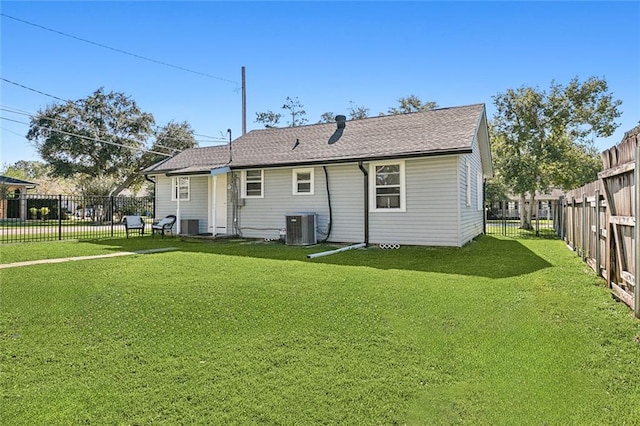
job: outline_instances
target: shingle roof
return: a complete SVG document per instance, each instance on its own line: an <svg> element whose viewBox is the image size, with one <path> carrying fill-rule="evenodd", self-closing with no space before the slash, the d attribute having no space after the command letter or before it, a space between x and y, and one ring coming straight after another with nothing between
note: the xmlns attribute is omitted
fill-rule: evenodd
<svg viewBox="0 0 640 426"><path fill-rule="evenodd" d="M0 175L0 184L12 185L29 186L33 186L38 184L31 182L6 176Z"/></svg>
<svg viewBox="0 0 640 426"><path fill-rule="evenodd" d="M232 142L232 160L229 165L233 168L242 168L302 164L312 164L426 155L433 155L469 151L484 111L484 104L439 109L425 112L375 117L358 120L347 121L341 134L334 123L309 125L294 127L254 130ZM185 150L174 157L148 168L145 173L166 172L194 173L203 172L228 164L230 148L226 145Z"/></svg>

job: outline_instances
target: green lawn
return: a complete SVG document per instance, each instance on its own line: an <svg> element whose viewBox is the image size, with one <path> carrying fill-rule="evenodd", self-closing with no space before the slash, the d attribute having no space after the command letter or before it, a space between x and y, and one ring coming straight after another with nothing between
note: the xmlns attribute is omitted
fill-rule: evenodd
<svg viewBox="0 0 640 426"><path fill-rule="evenodd" d="M483 237L461 249L404 247L399 250L365 249L308 260L305 255L330 247L301 248L271 243L185 241L145 237L78 242L1 245L2 263L34 259L175 246L171 252L16 268L1 269L0 304L0 424L100 424L343 424L604 425L640 424L640 323L624 304L616 303L598 278L561 241Z"/></svg>

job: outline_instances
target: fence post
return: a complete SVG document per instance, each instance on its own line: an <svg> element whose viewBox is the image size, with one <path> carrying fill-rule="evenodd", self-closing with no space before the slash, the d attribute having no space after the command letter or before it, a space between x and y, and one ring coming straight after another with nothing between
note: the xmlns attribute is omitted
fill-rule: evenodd
<svg viewBox="0 0 640 426"><path fill-rule="evenodd" d="M587 241L588 235L587 224L587 195L583 191L582 204L582 258L584 262L588 258L587 251L588 244Z"/></svg>
<svg viewBox="0 0 640 426"><path fill-rule="evenodd" d="M58 196L58 217L59 215L58 224L58 241L62 240L62 196L60 193Z"/></svg>
<svg viewBox="0 0 640 426"><path fill-rule="evenodd" d="M599 277L601 275L600 260L601 255L600 244L600 210L601 206L600 199L600 190L596 188L595 193L595 215L594 219L595 233L595 248L596 272Z"/></svg>
<svg viewBox="0 0 640 426"><path fill-rule="evenodd" d="M110 217L111 229L111 237L115 236L114 235L114 212L115 214L114 207L114 197L112 196L110 196L110 210L109 208L111 219Z"/></svg>
<svg viewBox="0 0 640 426"><path fill-rule="evenodd" d="M535 211L536 215L536 228L535 235L538 236L539 236L539 223L540 219L539 214L539 201L535 201L535 199L536 198L532 197L532 203L536 203L532 206Z"/></svg>
<svg viewBox="0 0 640 426"><path fill-rule="evenodd" d="M577 246L576 225L577 216L576 211L577 210L575 196L573 196L572 199L571 218L572 222L570 230L570 242L573 250L577 252L578 248Z"/></svg>
<svg viewBox="0 0 640 426"><path fill-rule="evenodd" d="M640 318L640 146L635 146L635 168L634 172L635 194L635 209L634 214L635 218L634 237L635 243L634 276L634 313L636 318Z"/></svg>

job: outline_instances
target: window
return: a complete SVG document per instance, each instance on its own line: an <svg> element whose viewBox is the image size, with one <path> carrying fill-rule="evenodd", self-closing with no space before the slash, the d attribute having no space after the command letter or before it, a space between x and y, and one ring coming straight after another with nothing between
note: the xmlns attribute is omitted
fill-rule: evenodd
<svg viewBox="0 0 640 426"><path fill-rule="evenodd" d="M466 202L466 206L469 207L471 206L471 167L470 163L466 160L466 167L465 186Z"/></svg>
<svg viewBox="0 0 640 426"><path fill-rule="evenodd" d="M371 163L370 168L370 190L373 196L371 202L371 211L399 211L404 212L406 208L405 203L405 179L404 160L397 162Z"/></svg>
<svg viewBox="0 0 640 426"><path fill-rule="evenodd" d="M242 198L263 198L263 188L264 174L263 170L247 170L242 172Z"/></svg>
<svg viewBox="0 0 640 426"><path fill-rule="evenodd" d="M189 201L190 197L190 177L172 177L172 195L171 197L172 201L180 200L181 201Z"/></svg>
<svg viewBox="0 0 640 426"><path fill-rule="evenodd" d="M483 210L484 194L484 188L482 172L479 171L477 174L477 210Z"/></svg>
<svg viewBox="0 0 640 426"><path fill-rule="evenodd" d="M314 168L306 168L304 169L294 169L292 178L293 190L294 195L314 195Z"/></svg>

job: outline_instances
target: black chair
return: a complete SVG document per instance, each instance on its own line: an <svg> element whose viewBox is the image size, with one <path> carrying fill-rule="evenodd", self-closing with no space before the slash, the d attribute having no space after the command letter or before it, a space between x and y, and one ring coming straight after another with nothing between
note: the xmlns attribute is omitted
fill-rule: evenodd
<svg viewBox="0 0 640 426"><path fill-rule="evenodd" d="M164 218L156 221L151 225L152 233L152 238L155 233L161 233L163 238L167 232L173 235L173 227L177 219L176 215L169 215Z"/></svg>
<svg viewBox="0 0 640 426"><path fill-rule="evenodd" d="M144 231L145 225L143 220L141 216L128 215L124 217L123 222L125 226L126 238L129 238L129 230L138 230L140 235L144 235Z"/></svg>

